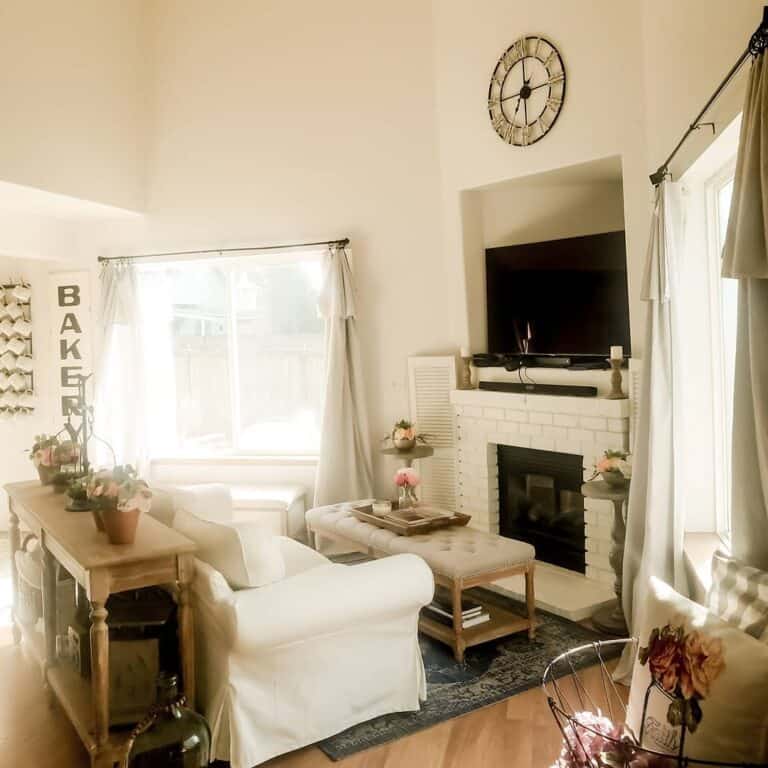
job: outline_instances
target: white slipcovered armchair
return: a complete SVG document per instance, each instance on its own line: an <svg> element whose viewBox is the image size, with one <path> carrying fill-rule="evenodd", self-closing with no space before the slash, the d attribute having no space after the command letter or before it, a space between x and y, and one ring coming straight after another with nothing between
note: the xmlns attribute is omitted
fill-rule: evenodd
<svg viewBox="0 0 768 768"><path fill-rule="evenodd" d="M384 713L417 710L426 696L426 682L417 636L419 610L433 598L433 574L419 557L402 555L350 566L335 564L303 544L285 537L273 537L271 543L281 555L282 577L260 587L232 589L222 573L207 562L198 559L192 593L196 634L198 706L210 722L213 737L212 758L231 761L232 768L250 768L277 755L305 746ZM175 527L190 536L189 518L183 510L176 514ZM214 516L221 524L223 515L219 509Z"/></svg>

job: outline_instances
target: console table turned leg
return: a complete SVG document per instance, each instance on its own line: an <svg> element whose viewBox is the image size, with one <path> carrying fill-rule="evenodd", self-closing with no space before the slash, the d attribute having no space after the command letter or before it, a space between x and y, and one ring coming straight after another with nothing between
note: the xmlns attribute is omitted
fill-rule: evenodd
<svg viewBox="0 0 768 768"><path fill-rule="evenodd" d="M45 545L41 542L42 558L42 605L45 648L45 669L56 664L56 560Z"/></svg>
<svg viewBox="0 0 768 768"><path fill-rule="evenodd" d="M190 590L189 583L191 579L194 566L191 557L179 557L179 586L178 598L179 648L183 685L183 691L189 707L195 709L195 690L194 633L192 609L190 603Z"/></svg>
<svg viewBox="0 0 768 768"><path fill-rule="evenodd" d="M613 500L614 518L612 532L612 547L609 556L609 562L615 574L614 589L617 599L617 604L597 612L592 618L593 623L599 629L617 636L626 636L628 631L622 603L623 579L623 565L626 529L623 513L624 501Z"/></svg>
<svg viewBox="0 0 768 768"><path fill-rule="evenodd" d="M14 644L18 645L21 640L21 631L18 625L16 616L18 605L18 576L15 556L21 545L20 527L19 520L13 509L13 501L10 501L9 528L10 561L12 594L12 635Z"/></svg>
<svg viewBox="0 0 768 768"><path fill-rule="evenodd" d="M105 602L101 602L92 600L90 616L92 624L90 630L91 658L91 668L93 703L94 736L98 747L102 746L108 741L109 727L109 661L108 628L106 622L108 613L105 607Z"/></svg>

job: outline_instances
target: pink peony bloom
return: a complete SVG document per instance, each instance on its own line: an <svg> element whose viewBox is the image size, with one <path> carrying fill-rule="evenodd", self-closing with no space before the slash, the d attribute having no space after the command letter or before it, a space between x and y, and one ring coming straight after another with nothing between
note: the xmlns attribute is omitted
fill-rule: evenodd
<svg viewBox="0 0 768 768"><path fill-rule="evenodd" d="M413 469L409 467L398 469L393 480L398 487L415 487L420 484L420 478L417 472Z"/></svg>
<svg viewBox="0 0 768 768"><path fill-rule="evenodd" d="M54 465L53 446L48 446L37 451L40 455L40 464L45 467L50 467Z"/></svg>

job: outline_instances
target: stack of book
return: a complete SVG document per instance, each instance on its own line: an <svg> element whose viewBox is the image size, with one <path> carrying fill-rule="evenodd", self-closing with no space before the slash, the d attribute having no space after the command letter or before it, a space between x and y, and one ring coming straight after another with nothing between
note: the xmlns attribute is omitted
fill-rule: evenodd
<svg viewBox="0 0 768 768"><path fill-rule="evenodd" d="M438 588L431 604L423 609L423 616L449 626L453 626L452 600L449 593L442 588ZM490 620L490 614L483 606L467 598L462 598L462 628L465 629L482 624Z"/></svg>

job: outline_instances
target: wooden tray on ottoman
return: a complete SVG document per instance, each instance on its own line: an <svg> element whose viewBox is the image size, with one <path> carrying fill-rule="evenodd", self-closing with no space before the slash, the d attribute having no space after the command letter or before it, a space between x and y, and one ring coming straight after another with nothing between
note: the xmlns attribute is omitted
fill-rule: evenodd
<svg viewBox="0 0 768 768"><path fill-rule="evenodd" d="M438 516L416 523L411 523L400 521L388 517L373 515L371 504L352 507L352 514L356 519L403 536L410 536L428 533L448 527L457 526L466 526L472 516L458 512L448 515ZM413 511L416 515L420 512L429 513L433 508L425 506L418 507L414 510L402 510L406 513ZM397 509L393 506L392 513L398 513ZM434 508L437 513L445 511Z"/></svg>

